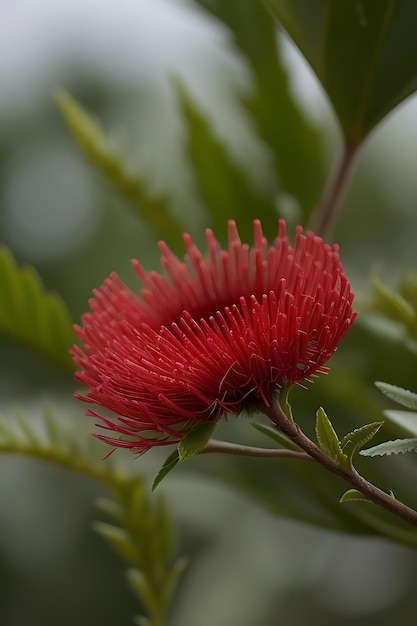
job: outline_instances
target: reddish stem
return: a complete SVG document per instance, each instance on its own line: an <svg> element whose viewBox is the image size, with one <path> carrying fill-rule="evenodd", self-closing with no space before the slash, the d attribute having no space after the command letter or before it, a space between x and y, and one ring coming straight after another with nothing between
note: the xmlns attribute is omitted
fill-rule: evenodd
<svg viewBox="0 0 417 626"><path fill-rule="evenodd" d="M322 197L317 207L311 217L309 227L314 233L324 238L328 238L340 214L345 196L352 169L360 143L354 143L345 141L341 157L330 175Z"/></svg>
<svg viewBox="0 0 417 626"><path fill-rule="evenodd" d="M344 479L371 501L385 509L417 528L417 512L370 483L360 475L354 468L348 469L340 466L338 462L324 452L302 432L298 425L291 421L289 419L280 406L278 398L274 398L271 402L271 406L264 409L264 413L268 416L281 432L319 463L328 470Z"/></svg>

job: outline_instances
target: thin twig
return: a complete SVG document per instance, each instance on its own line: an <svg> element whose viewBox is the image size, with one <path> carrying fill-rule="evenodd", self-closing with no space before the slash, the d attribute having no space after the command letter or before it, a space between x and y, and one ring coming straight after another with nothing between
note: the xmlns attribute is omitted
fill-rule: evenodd
<svg viewBox="0 0 417 626"><path fill-rule="evenodd" d="M280 406L278 398L274 398L271 402L271 406L267 409L264 409L265 414L269 417L282 433L295 443L310 456L331 472L341 477L345 480L374 503L389 511L410 524L417 527L417 512L396 499L391 495L386 493L363 478L354 468L348 469L341 467L337 461L324 452L302 432L298 425L290 421Z"/></svg>
<svg viewBox="0 0 417 626"><path fill-rule="evenodd" d="M330 174L327 184L324 190L323 195L311 217L309 226L313 232L325 238L329 236L340 214L345 196L346 191L352 170L352 166L354 162L358 149L361 144L345 142L342 151L341 157L335 168Z"/></svg>
<svg viewBox="0 0 417 626"><path fill-rule="evenodd" d="M315 461L312 457L304 452L284 449L277 449L261 448L237 444L214 439L210 439L206 446L201 453L219 453L244 456L249 456L263 458L286 458L310 461Z"/></svg>

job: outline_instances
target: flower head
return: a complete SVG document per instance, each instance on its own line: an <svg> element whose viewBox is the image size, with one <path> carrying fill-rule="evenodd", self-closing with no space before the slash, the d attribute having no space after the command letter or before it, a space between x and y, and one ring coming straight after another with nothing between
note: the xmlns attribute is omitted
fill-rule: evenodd
<svg viewBox="0 0 417 626"><path fill-rule="evenodd" d="M71 351L79 370L75 377L89 388L88 396L79 398L101 408L99 415L90 410L88 414L98 418L102 427L110 433L95 435L115 447L126 447L139 454L154 446L179 442L190 429L204 421L216 421L224 413L235 413L261 405L269 406L270 400L282 387L310 380L316 374L327 370L324 366L353 322L356 314L352 311L353 295L339 259L337 246L329 246L312 233L303 234L300 226L297 230L294 247L289 244L284 220L280 220L278 234L270 247L263 235L259 220L254 222L254 246L241 243L235 223L229 221L228 248L223 251L211 230L206 231L208 256L204 259L189 235L183 235L187 254L184 262L175 257L164 242L160 243L164 273L146 272L137 261L132 261L133 268L144 285L137 296L113 273L90 300L91 311L82 316L82 326L74 327L85 348L74 346Z"/></svg>

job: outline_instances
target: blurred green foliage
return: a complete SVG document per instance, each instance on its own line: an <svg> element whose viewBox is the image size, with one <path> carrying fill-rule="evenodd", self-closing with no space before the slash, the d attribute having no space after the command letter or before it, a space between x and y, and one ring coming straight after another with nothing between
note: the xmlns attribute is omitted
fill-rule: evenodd
<svg viewBox="0 0 417 626"><path fill-rule="evenodd" d="M229 146L182 76L163 77L171 95L167 105L183 134L160 138L157 121L149 112L161 96L146 79L131 93L114 84L104 84L81 68L59 80L106 127L125 125L140 145L148 119L154 123L152 142L179 143L180 162L168 163L178 188L160 190L151 180L153 167L136 168L76 103L67 99L64 108L77 137L80 143L80 123L87 132L82 148L101 177L90 176L95 190L88 201L89 218L79 222L56 253L38 257L18 229L10 190L13 171L24 167L18 158L50 136L73 150L48 90L48 103L40 110L0 118L0 188L3 206L0 234L17 259L17 266L7 251L2 258L8 279L2 273L0 327L3 333L0 386L2 411L14 421L10 403L25 403L27 421L35 417L40 395L51 394L62 407L70 397L73 381L12 343L11 339L68 365L69 317L79 318L93 289L114 269L130 282L128 258L138 255L145 266L157 268L156 237L164 237L174 249L180 251L180 232L187 228L198 239L195 216L224 239L226 219L235 218L245 239L250 240L252 218L262 217L267 237L274 237L276 220L289 196L295 209L289 221L307 224L325 182L326 146L335 142L323 115L321 124L312 121L294 93L291 72L283 51L287 44L260 0L197 0L184 9L220 29L228 41L227 55L241 62L249 79L246 89L232 95L236 114L242 115L268 163L262 177L253 176L261 165L238 162ZM191 556L171 623L191 626L215 623L219 626L275 625L280 614L290 623L351 624L382 625L408 619L414 608L412 588L417 575L415 560L407 551L381 543L333 535L334 530L365 537L382 535L412 544L416 537L406 526L360 502L338 503L347 486L312 463L207 456L183 465L167 478L164 489L177 525L181 552ZM412 134L416 128L396 129L397 155L384 128L377 129L364 150L336 235L342 246L342 258L356 291L360 317L330 364L332 372L308 390L294 390L294 414L304 430L313 437L316 408L324 405L340 438L364 424L380 420L387 402L372 385L378 379L416 390L414 344L416 299L415 278L400 278L415 257L414 173L404 180L412 156L401 148L399 133ZM74 483L51 470L23 471L8 458L3 458L3 482L10 470L18 486L28 485L20 498L14 485L4 482L0 560L4 593L1 598L0 621L7 626L17 624L119 623L129 620L134 610L130 596L116 580L122 570L84 530L92 516L88 502L99 492L81 480ZM391 109L415 89L414 3L410 0L394 2L323 3L267 1L311 64L328 95L347 139L361 141ZM357 469L380 487L417 508L415 455L385 459L358 459ZM70 539L50 566L32 556L35 571L24 576L30 569L26 535L45 548L58 519ZM240 419L219 427L225 438L266 446L266 436ZM158 454L136 460L119 452L126 472L153 476L163 460ZM75 188L64 188L52 177L36 181L36 188L60 190L63 201L74 198ZM60 606L53 605L44 586L29 588L36 579L60 586ZM378 282L371 298L371 272L402 282L398 297L392 287ZM386 422L376 437L380 441L404 435L400 425ZM30 426L8 451L31 453ZM282 516L327 529L325 533L282 521ZM67 529L57 508L64 495L71 502L62 509L72 522ZM365 598L351 582L356 579L370 586ZM13 516L28 517L28 530L14 525ZM26 262L36 266L45 287L25 268ZM120 194L120 199L99 186L103 178ZM60 345L51 340L57 321L61 324ZM67 591L71 587L71 572L76 581L77 604ZM70 464L76 465L77 454L66 448ZM124 210L126 198L141 217ZM176 209L178 189L182 190L183 209ZM60 293L66 304L49 294L49 289ZM44 427L50 439L54 431L49 421ZM17 435L6 423L6 439ZM90 463L100 464L101 449ZM131 120L144 119L138 131ZM380 131L383 150L375 147ZM26 221L35 220L28 205ZM98 580L97 588L87 587L91 580ZM377 554L387 556L383 568ZM339 599L351 595L349 606ZM132 575L132 587L142 584Z"/></svg>

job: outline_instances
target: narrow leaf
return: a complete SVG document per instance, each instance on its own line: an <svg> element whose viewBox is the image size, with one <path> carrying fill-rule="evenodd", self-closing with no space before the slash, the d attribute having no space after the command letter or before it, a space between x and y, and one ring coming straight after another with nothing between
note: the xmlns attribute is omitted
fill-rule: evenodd
<svg viewBox="0 0 417 626"><path fill-rule="evenodd" d="M301 222L306 222L322 188L324 180L324 146L321 132L303 113L293 92L287 65L282 56L280 42L277 38L276 25L261 0L197 0L197 2L229 28L233 43L248 67L251 83L248 91L243 94L240 99L260 136L271 152L273 165L279 189L277 197L278 211L282 192L295 201L301 210L297 217Z"/></svg>
<svg viewBox="0 0 417 626"><path fill-rule="evenodd" d="M383 456L402 453L413 452L417 452L417 438L410 438L408 439L399 439L392 441L385 442L371 448L360 451L360 454L364 456L374 457L375 456Z"/></svg>
<svg viewBox="0 0 417 626"><path fill-rule="evenodd" d="M285 448L291 450L298 451L301 449L284 435L272 427L270 426L258 423L251 423L252 427L276 442Z"/></svg>
<svg viewBox="0 0 417 626"><path fill-rule="evenodd" d="M176 450L170 454L165 461L154 480L152 487L153 492L156 488L169 472L176 466L180 459L178 449L174 449Z"/></svg>
<svg viewBox="0 0 417 626"><path fill-rule="evenodd" d="M12 429L8 423L4 418L0 418L0 440L1 444L6 445L10 442L14 440L16 436Z"/></svg>
<svg viewBox="0 0 417 626"><path fill-rule="evenodd" d="M61 433L54 415L52 411L47 407L44 410L43 418L43 422L48 440L53 445L57 447L61 447L64 443L61 437Z"/></svg>
<svg viewBox="0 0 417 626"><path fill-rule="evenodd" d="M379 390L391 399L401 405L411 409L417 409L417 394L397 386L382 382L376 382L375 384Z"/></svg>
<svg viewBox="0 0 417 626"><path fill-rule="evenodd" d="M354 454L370 441L380 429L384 422L372 422L374 423L367 424L348 433L341 441L341 446L344 451L348 445L350 449L350 458L352 458Z"/></svg>
<svg viewBox="0 0 417 626"><path fill-rule="evenodd" d="M210 216L213 228L218 232L224 232L225 222L225 216L238 222L242 236L246 241L253 236L251 221L255 218L261 219L266 232L276 231L276 213L273 199L269 193L264 193L253 184L247 174L232 158L224 144L215 134L209 122L201 111L197 107L184 86L176 81L177 95L186 129L186 148L189 160L194 170L195 181L200 195Z"/></svg>
<svg viewBox="0 0 417 626"><path fill-rule="evenodd" d="M416 322L416 312L408 301L399 294L390 289L379 280L376 278L373 282L374 293L373 298L370 304L370 308L383 313L391 319L395 321L400 322L410 329L414 329Z"/></svg>
<svg viewBox="0 0 417 626"><path fill-rule="evenodd" d="M41 444L41 441L39 437L35 432L33 428L25 414L18 410L15 414L15 418L18 423L21 430L24 436L34 449L39 448Z"/></svg>
<svg viewBox="0 0 417 626"><path fill-rule="evenodd" d="M340 503L342 503L352 501L360 501L371 502L371 500L366 496L359 491L355 489L350 489L344 493L340 499Z"/></svg>
<svg viewBox="0 0 417 626"><path fill-rule="evenodd" d="M178 221L171 215L169 202L166 197L152 195L139 174L126 161L124 156L117 147L112 144L97 121L78 103L66 92L60 90L56 96L57 102L63 116L73 135L86 158L123 197L127 199L158 237L178 243L182 240L183 229L179 227Z"/></svg>
<svg viewBox="0 0 417 626"><path fill-rule="evenodd" d="M417 413L408 411L394 410L388 410L384 411L384 415L391 421L409 432L417 437Z"/></svg>
<svg viewBox="0 0 417 626"><path fill-rule="evenodd" d="M125 560L130 563L136 563L136 555L135 548L127 531L117 526L99 521L93 522L93 527L95 531L106 539L117 553Z"/></svg>
<svg viewBox="0 0 417 626"><path fill-rule="evenodd" d="M289 400L290 390L291 392L291 386L287 386L282 389L281 390L278 398L280 406L283 411L287 417L291 422L294 422L292 408L291 404Z"/></svg>
<svg viewBox="0 0 417 626"><path fill-rule="evenodd" d="M152 590L146 576L143 572L136 568L129 568L126 573L129 584L132 589L139 598L144 602L147 607L152 607L155 601L154 596L154 590Z"/></svg>
<svg viewBox="0 0 417 626"><path fill-rule="evenodd" d="M182 574L186 568L189 560L185 557L178 557L172 566L166 580L165 593L167 599L170 599L173 595L178 584L180 578Z"/></svg>
<svg viewBox="0 0 417 626"><path fill-rule="evenodd" d="M39 276L33 268L27 267L19 268L12 254L5 247L0 247L0 333L36 352L68 371L73 371L74 367L68 351L74 340L74 336L69 313L63 301L58 295L47 292L42 284Z"/></svg>
<svg viewBox="0 0 417 626"><path fill-rule="evenodd" d="M347 465L348 457L343 452L337 435L330 421L323 408L321 406L316 414L317 419L316 422L316 434L319 445L322 450L342 465Z"/></svg>
<svg viewBox="0 0 417 626"><path fill-rule="evenodd" d="M206 446L213 432L217 425L217 421L210 421L208 422L204 422L198 425L185 435L179 444L178 448L179 458L180 461L185 461L190 459L202 451Z"/></svg>
<svg viewBox="0 0 417 626"><path fill-rule="evenodd" d="M101 497L96 499L96 504L99 509L111 517L121 523L122 515L122 510L120 505L115 500L108 498Z"/></svg>
<svg viewBox="0 0 417 626"><path fill-rule="evenodd" d="M409 271L402 279L399 288L401 294L412 306L415 311L417 311L417 271Z"/></svg>

